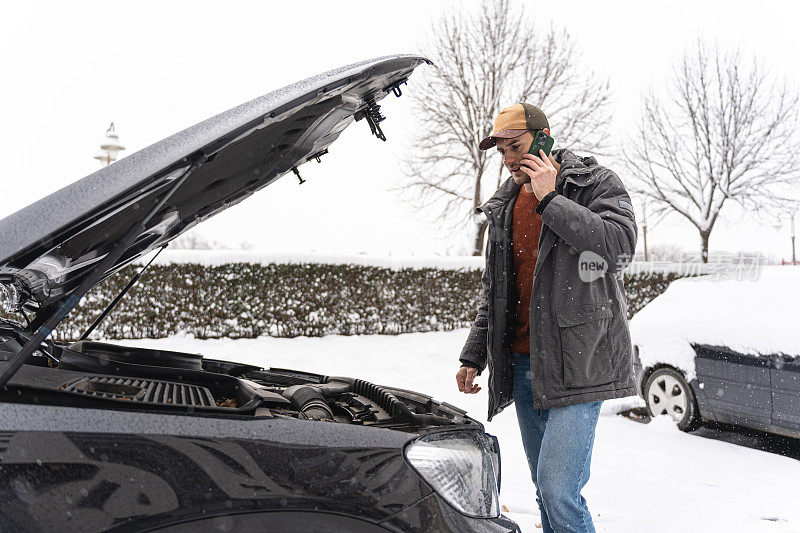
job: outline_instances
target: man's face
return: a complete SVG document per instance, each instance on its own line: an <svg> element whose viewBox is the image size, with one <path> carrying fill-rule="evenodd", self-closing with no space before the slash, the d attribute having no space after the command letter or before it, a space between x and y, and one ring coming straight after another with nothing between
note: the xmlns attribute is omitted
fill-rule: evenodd
<svg viewBox="0 0 800 533"><path fill-rule="evenodd" d="M520 168L520 163L524 154L528 153L534 138L532 131L527 131L520 136L510 139L497 139L496 143L496 147L502 158L504 166L510 171L513 178L516 183L521 185L525 183L530 182L530 178ZM549 130L543 130L549 134Z"/></svg>
<svg viewBox="0 0 800 533"><path fill-rule="evenodd" d="M523 154L527 153L534 139L533 135L529 130L518 137L510 139L497 139L496 147L502 158L504 166L509 170L516 183L521 185L530 181L530 178L520 168L520 164Z"/></svg>

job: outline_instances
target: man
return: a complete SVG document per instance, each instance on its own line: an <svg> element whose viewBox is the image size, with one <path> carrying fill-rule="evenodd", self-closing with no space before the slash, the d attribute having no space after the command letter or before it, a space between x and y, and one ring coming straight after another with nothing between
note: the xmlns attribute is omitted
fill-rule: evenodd
<svg viewBox="0 0 800 533"><path fill-rule="evenodd" d="M593 157L580 158L567 150L556 150L549 156L527 154L538 130L550 134L547 118L539 108L523 102L505 109L497 116L492 133L479 144L484 151L496 145L511 176L479 210L489 218L486 263L482 279L484 296L460 358L457 382L460 391L474 394L481 389L473 380L485 367L489 367L489 420L512 402L516 402L516 412L542 518L543 532L594 532L591 515L580 492L588 480L595 428L602 400L636 394L631 355L632 349L626 318L627 302L620 272L634 254L637 232L631 200L617 174L597 164Z"/></svg>

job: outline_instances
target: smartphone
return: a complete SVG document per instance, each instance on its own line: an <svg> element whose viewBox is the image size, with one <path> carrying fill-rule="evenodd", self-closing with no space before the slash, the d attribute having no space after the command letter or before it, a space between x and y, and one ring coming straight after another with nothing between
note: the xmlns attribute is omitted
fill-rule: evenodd
<svg viewBox="0 0 800 533"><path fill-rule="evenodd" d="M542 130L540 130L535 132L532 144L528 153L536 156L541 157L539 150L543 150L548 157L549 155L554 143L554 139Z"/></svg>

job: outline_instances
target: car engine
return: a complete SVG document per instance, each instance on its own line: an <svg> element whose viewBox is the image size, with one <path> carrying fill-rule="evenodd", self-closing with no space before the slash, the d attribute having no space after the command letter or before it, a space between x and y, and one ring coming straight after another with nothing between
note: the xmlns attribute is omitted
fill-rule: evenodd
<svg viewBox="0 0 800 533"><path fill-rule="evenodd" d="M221 414L250 417L284 417L389 428L415 432L427 427L457 425L481 425L462 410L419 393L377 385L358 378L328 376L280 368L263 369L255 366L205 358L197 354L129 347L93 341L80 341L69 345L47 342L12 379L5 394L7 401L159 411L180 411L205 415ZM0 331L0 361L25 342L25 331L4 327Z"/></svg>

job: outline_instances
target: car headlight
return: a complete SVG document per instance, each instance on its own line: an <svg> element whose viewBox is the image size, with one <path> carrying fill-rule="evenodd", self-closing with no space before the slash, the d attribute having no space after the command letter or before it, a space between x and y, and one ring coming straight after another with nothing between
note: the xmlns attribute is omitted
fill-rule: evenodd
<svg viewBox="0 0 800 533"><path fill-rule="evenodd" d="M408 462L433 489L458 511L471 517L482 518L493 518L499 516L498 496L500 477L499 449L495 438L476 431L446 431L426 435L416 440L406 448L405 455Z"/></svg>

